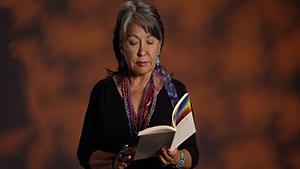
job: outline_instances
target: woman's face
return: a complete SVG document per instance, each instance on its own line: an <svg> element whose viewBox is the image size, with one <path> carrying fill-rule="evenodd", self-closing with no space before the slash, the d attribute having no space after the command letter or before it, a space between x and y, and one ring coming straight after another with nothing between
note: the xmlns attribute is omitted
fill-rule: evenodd
<svg viewBox="0 0 300 169"><path fill-rule="evenodd" d="M125 39L121 45L120 48L121 52L123 55L126 63L130 72L134 74L136 76L142 76L152 74L152 72L155 67L158 55L158 53L160 50L160 44L159 40L143 29L139 23L135 22L133 22L130 26L126 35Z"/></svg>

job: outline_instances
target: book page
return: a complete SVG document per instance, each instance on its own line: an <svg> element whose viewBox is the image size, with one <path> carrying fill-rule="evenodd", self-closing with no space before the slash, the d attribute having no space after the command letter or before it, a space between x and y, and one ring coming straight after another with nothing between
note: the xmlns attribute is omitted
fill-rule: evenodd
<svg viewBox="0 0 300 169"><path fill-rule="evenodd" d="M171 132L160 133L147 135L141 136L139 138L136 152L134 156L134 160L137 160L151 157L155 157L157 152L158 151L162 148L164 147L169 148L171 145L175 132L176 131L169 131Z"/></svg>
<svg viewBox="0 0 300 169"><path fill-rule="evenodd" d="M171 146L170 149L172 149L172 150L176 148L183 142L193 134L197 131L196 130L193 116L192 112L190 112L181 120L177 126L177 130L176 132Z"/></svg>

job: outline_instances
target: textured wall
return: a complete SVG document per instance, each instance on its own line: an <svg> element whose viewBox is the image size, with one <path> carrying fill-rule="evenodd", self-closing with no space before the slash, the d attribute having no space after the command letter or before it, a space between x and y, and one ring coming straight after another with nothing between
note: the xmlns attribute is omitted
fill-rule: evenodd
<svg viewBox="0 0 300 169"><path fill-rule="evenodd" d="M158 9L165 25L166 31L165 44L162 54L162 64L170 71L175 71L175 78L185 83L190 93L196 119L198 143L201 156L197 169L300 169L300 21L300 2L296 0L212 0L208 1L176 0L150 0ZM50 169L80 168L76 156L76 151L86 107L91 89L96 82L105 76L105 67L115 69L117 65L112 50L112 33L118 9L123 1L90 0L0 0L0 135L0 169Z"/></svg>

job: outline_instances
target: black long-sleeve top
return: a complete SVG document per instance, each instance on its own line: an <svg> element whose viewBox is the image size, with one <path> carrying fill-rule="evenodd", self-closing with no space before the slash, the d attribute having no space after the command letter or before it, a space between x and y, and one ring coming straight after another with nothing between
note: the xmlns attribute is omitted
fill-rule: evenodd
<svg viewBox="0 0 300 169"><path fill-rule="evenodd" d="M90 157L95 150L100 150L117 154L121 150L123 145L128 144L131 140L127 116L126 115L123 100L119 93L112 77L108 77L98 82L94 87L91 93L88 107L86 112L77 154L81 166L87 169L89 168L89 161ZM171 120L173 108L169 97L165 88L162 88L157 97L157 102L156 107L150 122L150 126L163 125L171 125ZM196 135L194 134L177 148L179 149L187 149L191 155L192 159L192 169L198 162L199 155L196 140ZM130 169L141 168L145 169L149 168L150 169L168 168L161 165L156 158L148 158L150 159L141 160L133 163L126 168ZM184 84L176 80L172 79L173 85L174 83L179 99L186 93L186 88Z"/></svg>

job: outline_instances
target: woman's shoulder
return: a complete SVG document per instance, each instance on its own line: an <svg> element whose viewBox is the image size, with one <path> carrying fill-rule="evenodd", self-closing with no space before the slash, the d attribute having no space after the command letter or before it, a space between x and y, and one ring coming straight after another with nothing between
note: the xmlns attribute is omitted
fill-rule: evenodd
<svg viewBox="0 0 300 169"><path fill-rule="evenodd" d="M112 76L107 76L109 77L106 77L102 79L101 79L94 85L93 90L99 90L111 87L115 86L114 85L114 81Z"/></svg>
<svg viewBox="0 0 300 169"><path fill-rule="evenodd" d="M109 77L106 77L102 79L99 80L95 85L95 86L108 85L110 85L113 81L114 83L113 78L112 76L107 76Z"/></svg>
<svg viewBox="0 0 300 169"><path fill-rule="evenodd" d="M175 86L177 88L186 88L185 84L182 82L176 79L172 78L172 82Z"/></svg>

